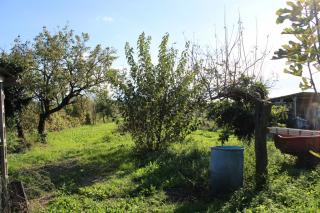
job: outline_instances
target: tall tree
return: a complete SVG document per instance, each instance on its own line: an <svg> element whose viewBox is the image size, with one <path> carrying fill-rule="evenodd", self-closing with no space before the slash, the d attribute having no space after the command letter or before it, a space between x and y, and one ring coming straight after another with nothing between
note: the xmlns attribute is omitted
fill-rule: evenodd
<svg viewBox="0 0 320 213"><path fill-rule="evenodd" d="M20 42L20 39L16 39L15 43L20 45L15 45L11 50L9 54L2 52L0 58L0 69L4 69L8 73L17 80L13 83L6 83L4 89L5 97L5 102L6 116L14 120L17 131L17 135L21 142L24 147L27 145L23 127L22 124L22 113L23 109L27 106L32 99L32 94L28 90L26 86L22 84L22 75L33 65L32 55L30 51L27 51L27 45Z"/></svg>
<svg viewBox="0 0 320 213"><path fill-rule="evenodd" d="M96 97L95 101L96 109L97 113L99 113L102 117L104 123L106 118L114 116L115 101L111 100L108 91L105 89L96 92Z"/></svg>
<svg viewBox="0 0 320 213"><path fill-rule="evenodd" d="M245 43L244 28L240 17L239 17L237 29L233 35L229 36L227 24L224 27L224 42L220 43L220 39L215 34L216 43L214 48L203 51L199 46L195 45L192 50L192 59L194 66L197 66L201 68L200 79L205 86L206 90L205 97L209 100L215 100L226 95L226 91L230 91L231 87L248 86L248 83L258 82L262 82L262 68L264 60L268 54L267 47L267 41L265 48L259 50L257 37L253 48L248 48Z"/></svg>
<svg viewBox="0 0 320 213"><path fill-rule="evenodd" d="M115 57L115 51L111 48L103 48L99 44L92 49L87 44L89 40L88 34L84 33L80 35L75 35L73 30L70 30L66 27L55 33L51 33L44 27L42 32L36 36L32 45L30 48L33 55L34 65L24 76L24 84L29 86L39 104L40 111L38 127L38 132L40 136L45 136L45 123L50 115L62 109L73 102L77 96L81 95L86 91L107 81L108 77L111 73L110 68Z"/></svg>
<svg viewBox="0 0 320 213"><path fill-rule="evenodd" d="M301 77L301 81L300 86L303 90L312 88L317 95L318 93L317 86L315 80L314 75L320 71L320 22L319 18L320 4L320 0L297 0L287 2L288 7L279 9L276 13L278 17L276 21L278 24L282 24L286 21L291 24L282 30L282 34L286 34L291 36L293 40L290 40L285 44L279 50L275 52L273 59L287 59L287 66L283 71L292 75Z"/></svg>

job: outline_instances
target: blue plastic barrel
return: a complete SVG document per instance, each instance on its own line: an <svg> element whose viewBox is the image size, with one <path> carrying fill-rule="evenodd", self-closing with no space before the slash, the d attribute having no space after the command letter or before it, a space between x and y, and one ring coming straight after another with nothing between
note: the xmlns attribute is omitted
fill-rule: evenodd
<svg viewBox="0 0 320 213"><path fill-rule="evenodd" d="M233 191L243 186L243 176L244 154L244 148L239 146L217 146L211 147L210 168L210 186L213 194L222 194Z"/></svg>

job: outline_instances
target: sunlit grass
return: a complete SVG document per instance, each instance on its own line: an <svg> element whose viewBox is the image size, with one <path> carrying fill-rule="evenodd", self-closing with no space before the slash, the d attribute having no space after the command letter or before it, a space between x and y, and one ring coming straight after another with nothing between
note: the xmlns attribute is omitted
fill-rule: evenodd
<svg viewBox="0 0 320 213"><path fill-rule="evenodd" d="M91 126L84 126L59 132L48 133L48 144L37 144L30 150L23 154L9 154L9 163L10 179L21 179L25 184L26 190L31 203L33 212L197 212L233 212L237 211L252 212L316 212L320 207L320 169L308 170L300 169L295 167L293 158L281 154L274 146L272 141L268 142L269 168L269 186L260 192L254 190L254 152L253 145L240 143L236 138L232 137L226 145L240 145L245 147L245 182L244 187L233 194L218 199L211 196L208 185L208 171L210 150L210 146L221 145L218 141L218 133L201 130L197 130L187 137L186 142L173 144L166 152L137 156L134 151L134 144L130 135L117 133L115 124L110 123Z"/></svg>

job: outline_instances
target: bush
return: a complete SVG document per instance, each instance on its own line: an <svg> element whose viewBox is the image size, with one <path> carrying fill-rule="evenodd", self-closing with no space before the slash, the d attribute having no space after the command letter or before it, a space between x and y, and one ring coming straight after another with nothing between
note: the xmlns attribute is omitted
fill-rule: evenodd
<svg viewBox="0 0 320 213"><path fill-rule="evenodd" d="M222 101L213 102L209 107L208 118L214 120L219 128L223 128L219 136L219 140L221 141L222 145L228 140L230 135L233 134L237 136L240 140L250 141L254 135L255 126L254 121L254 108L252 104L249 104L242 101L235 101L226 100Z"/></svg>
<svg viewBox="0 0 320 213"><path fill-rule="evenodd" d="M271 111L271 123L274 127L275 126L285 127L288 122L288 113L289 111L287 107L283 105L278 105L280 106L274 105L273 104Z"/></svg>
<svg viewBox="0 0 320 213"><path fill-rule="evenodd" d="M164 36L159 47L158 61L157 65L152 64L150 52L150 37L146 38L144 33L138 38L138 60L136 61L134 57L134 51L127 42L125 50L127 59L130 69L127 74L118 79L117 84L119 87L119 95L120 109L124 118L124 122L135 141L138 151L153 151L166 148L169 143L183 140L190 131L193 125L194 114L197 107L197 95L200 87L196 84L195 80L196 72L188 67L188 52L187 48L182 53L180 59L177 59L177 50L168 47L168 33Z"/></svg>
<svg viewBox="0 0 320 213"><path fill-rule="evenodd" d="M8 153L18 153L26 147L22 147L23 144L21 143L20 142L19 138L16 136L14 131L10 129L11 130L7 129L7 149Z"/></svg>
<svg viewBox="0 0 320 213"><path fill-rule="evenodd" d="M47 129L50 131L60 131L66 128L70 128L75 127L81 125L81 121L80 118L76 117L73 117L67 114L65 110L61 110L61 111L51 115L47 122Z"/></svg>
<svg viewBox="0 0 320 213"><path fill-rule="evenodd" d="M66 106L65 110L67 115L72 119L69 120L77 120L79 124L91 124L95 123L95 103L90 98L83 96L79 97L78 97L74 103L70 105Z"/></svg>
<svg viewBox="0 0 320 213"><path fill-rule="evenodd" d="M88 118L90 120L90 124L94 120L92 115L93 107L93 102L89 98L83 97L76 100L78 101L66 107L66 108L51 115L49 119L47 120L46 125L48 131L59 131L66 128L70 128L82 125L82 124L86 124ZM25 130L29 133L33 133L37 128L39 117L39 108L35 102L31 102L28 106L23 109L22 118L22 125ZM15 124L13 120L7 119L10 128L14 128Z"/></svg>
<svg viewBox="0 0 320 213"><path fill-rule="evenodd" d="M23 128L29 132L31 132L36 129L37 129L38 120L39 118L39 113L38 115L39 109L35 102L31 102L27 107L23 109L22 118L22 124Z"/></svg>

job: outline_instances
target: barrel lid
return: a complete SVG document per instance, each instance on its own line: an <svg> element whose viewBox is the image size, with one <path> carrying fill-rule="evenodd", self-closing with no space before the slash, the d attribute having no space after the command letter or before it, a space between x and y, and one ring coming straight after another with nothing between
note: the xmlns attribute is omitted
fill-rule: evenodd
<svg viewBox="0 0 320 213"><path fill-rule="evenodd" d="M210 150L215 150L230 151L243 151L244 149L244 147L238 146L214 146L210 147L212 149Z"/></svg>

